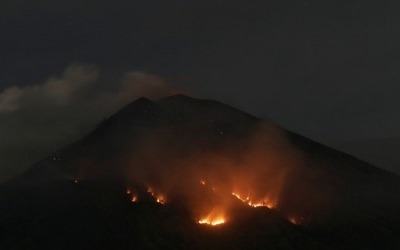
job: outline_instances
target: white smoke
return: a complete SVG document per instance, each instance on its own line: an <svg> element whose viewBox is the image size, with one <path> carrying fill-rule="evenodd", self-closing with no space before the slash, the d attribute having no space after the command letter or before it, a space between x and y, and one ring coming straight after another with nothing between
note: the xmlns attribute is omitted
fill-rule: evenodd
<svg viewBox="0 0 400 250"><path fill-rule="evenodd" d="M51 152L75 140L92 129L94 125L120 108L140 97L157 98L172 94L165 81L160 77L136 71L125 73L121 81L100 84L99 80L100 72L95 66L75 64L66 68L60 76L50 77L45 83L29 85L22 87L11 86L0 93L0 182L22 171ZM104 86L115 85L112 92Z"/></svg>

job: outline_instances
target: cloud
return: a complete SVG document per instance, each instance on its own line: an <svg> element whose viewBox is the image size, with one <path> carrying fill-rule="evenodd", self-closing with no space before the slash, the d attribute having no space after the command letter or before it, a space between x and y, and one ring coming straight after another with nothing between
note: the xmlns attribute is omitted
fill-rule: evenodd
<svg viewBox="0 0 400 250"><path fill-rule="evenodd" d="M11 87L7 89L2 93L0 95L0 112L8 112L15 111L18 107L18 103L21 97L22 92L20 88L16 87Z"/></svg>
<svg viewBox="0 0 400 250"><path fill-rule="evenodd" d="M101 120L115 112L120 108L142 96L154 99L175 93L167 85L163 78L138 71L126 72L120 81L102 83L99 70L93 65L72 64L60 76L52 77L43 83L21 87L11 86L0 93L0 182L22 171L30 166L35 162L61 147L72 142L87 133ZM109 86L113 86L112 91Z"/></svg>
<svg viewBox="0 0 400 250"><path fill-rule="evenodd" d="M92 66L76 65L72 65L65 70L61 77L55 77L51 78L43 84L32 85L25 87L11 87L0 93L0 113L14 112L23 109L28 109L32 105L36 106L39 104L49 104L59 106L67 105L74 101L83 91L86 88L95 82L99 76L96 68Z"/></svg>

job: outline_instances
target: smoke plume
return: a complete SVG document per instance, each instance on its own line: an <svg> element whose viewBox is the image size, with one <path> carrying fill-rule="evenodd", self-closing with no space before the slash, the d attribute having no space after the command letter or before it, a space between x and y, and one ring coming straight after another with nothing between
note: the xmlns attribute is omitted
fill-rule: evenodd
<svg viewBox="0 0 400 250"><path fill-rule="evenodd" d="M123 106L142 96L150 98L158 98L173 93L162 78L137 71L127 72L120 81L104 84L100 83L101 72L93 65L72 64L59 76L53 76L43 83L35 84L29 84L24 87L12 86L0 92L0 151L0 182L22 171L54 150L75 140L92 129L94 125ZM113 91L105 89L104 85L114 85Z"/></svg>

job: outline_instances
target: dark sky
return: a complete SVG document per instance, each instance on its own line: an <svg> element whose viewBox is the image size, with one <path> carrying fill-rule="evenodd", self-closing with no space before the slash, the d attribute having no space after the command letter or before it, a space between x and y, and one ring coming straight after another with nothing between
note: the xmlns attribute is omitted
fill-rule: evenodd
<svg viewBox="0 0 400 250"><path fill-rule="evenodd" d="M217 99L256 115L268 118L287 128L316 140L354 154L375 164L400 173L400 160L395 160L400 153L400 45L400 1L319 1L277 0L269 1L205 0L201 1L181 0L166 1L40 0L1 0L0 5L0 116L0 141L6 141L0 149L0 177L14 174L41 157L77 137L108 113L98 112L91 117L92 109L107 96L110 112L129 98L148 94L155 85L159 93L169 93L166 88L179 88L198 97ZM135 93L125 96L126 88ZM21 146L35 144L35 149ZM77 78L83 85L73 84ZM133 82L136 88L125 87ZM13 161L21 157L27 160ZM77 108L81 113L75 115ZM63 136L57 137L61 130Z"/></svg>

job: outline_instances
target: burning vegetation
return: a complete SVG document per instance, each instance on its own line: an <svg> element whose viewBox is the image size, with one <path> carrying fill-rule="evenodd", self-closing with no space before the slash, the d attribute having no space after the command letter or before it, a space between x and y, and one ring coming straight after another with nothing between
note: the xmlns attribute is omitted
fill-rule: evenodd
<svg viewBox="0 0 400 250"><path fill-rule="evenodd" d="M243 197L236 193L232 192L232 195L241 201L248 205L252 207L266 207L270 209L272 209L277 205L273 202L267 197L261 200L256 202L247 195L246 197Z"/></svg>
<svg viewBox="0 0 400 250"><path fill-rule="evenodd" d="M200 218L198 221L199 224L204 224L212 226L217 226L225 223L226 221L226 217L224 212L223 209L219 208L214 208L205 216Z"/></svg>
<svg viewBox="0 0 400 250"><path fill-rule="evenodd" d="M147 190L148 193L153 197L154 197L156 202L164 205L166 203L166 199L165 195L161 194L162 193L155 192L153 188L149 187Z"/></svg>
<svg viewBox="0 0 400 250"><path fill-rule="evenodd" d="M199 224L215 226L227 223L235 218L232 211L238 206L244 206L250 208L263 208L280 212L285 217L293 216L296 212L296 206L287 206L287 197L288 180L296 173L299 166L303 164L301 155L287 142L286 138L280 129L268 123L261 123L249 129L238 132L233 130L225 129L223 124L217 124L214 119L204 122L210 124L190 124L190 127L183 125L184 119L173 119L164 124L135 136L135 143L124 149L125 155L120 157L114 162L122 172L126 182L142 187L144 192L135 192L130 189L125 190L131 202L138 202L146 192L149 198L162 205L172 204L177 201L185 207L194 220ZM292 224L300 224L298 220Z"/></svg>
<svg viewBox="0 0 400 250"><path fill-rule="evenodd" d="M103 238L112 239L107 245L115 248L188 249L298 249L321 249L317 243L324 238L328 243L341 241L352 242L353 234L348 229L357 229L354 235L359 240L361 235L373 239L363 246L343 248L350 249L381 249L385 244L389 231L396 238L394 210L390 206L398 201L398 192L392 192L393 181L384 173L373 189L368 182L375 175L372 167L362 163L358 164L354 159L290 133L231 109L208 103L192 109L193 100L179 105L179 109L168 109L161 105L145 102L130 106L103 123L97 130L86 138L57 155L57 159L48 158L21 177L23 181L28 180L40 184L32 192L32 196L40 199L26 199L26 195L10 195L10 201L16 198L17 202L6 208L6 214L16 207L28 212L31 206L36 211L45 211L29 221L35 223L35 232L26 233L24 246L30 245L35 237L44 238L43 245L49 244L43 235L52 235L55 226L62 226L56 231L78 233L79 237L71 237L67 234L57 242L56 248L69 240L78 242L92 233L92 237L83 246L103 246ZM20 217L12 217L6 224L4 242L19 242L21 230L32 213L24 214ZM77 205L82 209L62 218L55 224L55 215L64 215ZM36 233L36 226L43 226L47 231ZM85 233L70 228L87 228L92 225ZM328 249L343 249L342 245L334 245ZM48 204L48 200L66 205L58 205ZM316 235L322 235L319 239L308 241ZM368 225L363 235L361 226ZM63 183L53 181L63 177ZM377 238L383 239L372 247ZM27 190L36 186L29 183ZM43 220L41 215L48 215L47 219ZM299 152L292 145L304 150ZM54 208L61 210L49 213ZM45 197L38 194L45 191Z"/></svg>
<svg viewBox="0 0 400 250"><path fill-rule="evenodd" d="M127 188L126 190L126 194L127 194L131 202L137 202L138 200L138 194L130 188Z"/></svg>

